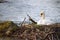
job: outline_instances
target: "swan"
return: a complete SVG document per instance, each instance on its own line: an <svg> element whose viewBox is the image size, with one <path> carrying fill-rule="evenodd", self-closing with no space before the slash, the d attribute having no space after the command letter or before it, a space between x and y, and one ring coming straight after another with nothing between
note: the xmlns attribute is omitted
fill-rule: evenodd
<svg viewBox="0 0 60 40"><path fill-rule="evenodd" d="M41 19L40 17L40 19L37 23L37 25L49 25L53 23L54 22L49 19L47 19L46 20L44 11L41 11L40 14Z"/></svg>

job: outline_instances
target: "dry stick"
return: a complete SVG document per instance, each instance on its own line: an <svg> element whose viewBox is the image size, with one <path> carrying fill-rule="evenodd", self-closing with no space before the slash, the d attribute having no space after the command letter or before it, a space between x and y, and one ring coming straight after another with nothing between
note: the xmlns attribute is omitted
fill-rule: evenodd
<svg viewBox="0 0 60 40"><path fill-rule="evenodd" d="M52 38L52 40L55 40L53 38L53 34L51 34Z"/></svg>
<svg viewBox="0 0 60 40"><path fill-rule="evenodd" d="M29 18L29 20L36 24L38 22L35 22L27 13L27 15Z"/></svg>
<svg viewBox="0 0 60 40"><path fill-rule="evenodd" d="M51 33L47 33L44 39L46 39L49 35L55 33L53 32L49 32Z"/></svg>
<svg viewBox="0 0 60 40"><path fill-rule="evenodd" d="M56 33L57 40L59 40L59 39Z"/></svg>
<svg viewBox="0 0 60 40"><path fill-rule="evenodd" d="M26 16L21 24L21 27L24 22L25 22Z"/></svg>
<svg viewBox="0 0 60 40"><path fill-rule="evenodd" d="M50 36L52 35L48 36L49 40L51 40Z"/></svg>
<svg viewBox="0 0 60 40"><path fill-rule="evenodd" d="M44 39L44 40L48 37L50 37L51 36L47 36L56 32L50 32L52 33L48 33ZM54 40L52 35L52 39L48 38L50 39L48 40ZM58 40L60 39L58 37L56 33L57 39Z"/></svg>

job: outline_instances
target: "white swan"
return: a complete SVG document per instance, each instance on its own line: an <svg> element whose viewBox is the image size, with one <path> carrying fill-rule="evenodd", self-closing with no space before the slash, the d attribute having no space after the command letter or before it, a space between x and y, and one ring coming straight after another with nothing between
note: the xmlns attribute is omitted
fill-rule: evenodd
<svg viewBox="0 0 60 40"><path fill-rule="evenodd" d="M41 11L40 15L41 17L39 21L38 20L37 25L49 25L53 23L54 22L48 19L45 19L45 16L44 11Z"/></svg>

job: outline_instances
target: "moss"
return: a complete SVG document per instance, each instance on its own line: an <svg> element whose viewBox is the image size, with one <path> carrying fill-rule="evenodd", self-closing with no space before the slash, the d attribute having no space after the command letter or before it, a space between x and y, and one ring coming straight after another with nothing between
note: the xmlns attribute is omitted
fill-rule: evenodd
<svg viewBox="0 0 60 40"><path fill-rule="evenodd" d="M7 34L11 33L17 29L18 29L18 26L14 23L11 21L6 21L2 23L0 23L0 32L7 33ZM11 32L8 32L9 31Z"/></svg>
<svg viewBox="0 0 60 40"><path fill-rule="evenodd" d="M0 23L0 31L4 30L8 28L9 28L9 27L11 23L10 21L5 21L7 22Z"/></svg>

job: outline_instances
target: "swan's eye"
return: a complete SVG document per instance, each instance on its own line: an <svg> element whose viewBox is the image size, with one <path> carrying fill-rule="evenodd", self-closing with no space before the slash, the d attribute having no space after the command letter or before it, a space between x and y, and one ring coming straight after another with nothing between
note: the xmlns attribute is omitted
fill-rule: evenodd
<svg viewBox="0 0 60 40"><path fill-rule="evenodd" d="M41 17L43 14L44 13L41 13Z"/></svg>

